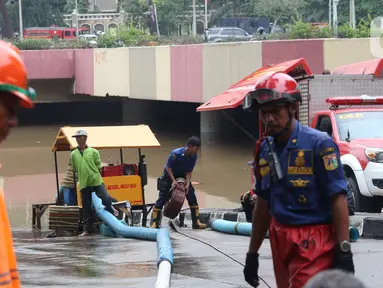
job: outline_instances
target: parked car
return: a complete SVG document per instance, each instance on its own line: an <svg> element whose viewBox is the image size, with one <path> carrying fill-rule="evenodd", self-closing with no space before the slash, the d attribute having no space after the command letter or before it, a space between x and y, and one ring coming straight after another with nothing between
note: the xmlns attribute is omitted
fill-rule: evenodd
<svg viewBox="0 0 383 288"><path fill-rule="evenodd" d="M240 40L246 41L250 41L253 37L253 36L242 29L237 27L219 27L215 28L209 28L208 30L208 34L207 38L208 42L214 42L212 43L221 42L228 38L234 38Z"/></svg>
<svg viewBox="0 0 383 288"><path fill-rule="evenodd" d="M96 47L98 42L97 41L98 36L91 34L82 34L81 36L80 34L78 38L84 40L88 42L90 47Z"/></svg>

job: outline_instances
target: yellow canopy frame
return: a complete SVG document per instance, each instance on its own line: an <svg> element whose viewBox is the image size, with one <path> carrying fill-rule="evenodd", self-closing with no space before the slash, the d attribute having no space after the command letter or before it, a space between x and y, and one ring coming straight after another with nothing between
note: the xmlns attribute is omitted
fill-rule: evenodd
<svg viewBox="0 0 383 288"><path fill-rule="evenodd" d="M59 184L57 158L57 152L62 151L71 151L77 147L76 139L72 136L79 130L84 130L88 133L87 144L91 147L99 150L102 149L120 149L121 163L124 163L123 158L123 148L138 148L139 157L139 161L138 165L144 165L144 161L145 155L142 155L141 148L155 148L161 146L159 142L148 125L134 125L130 126L101 126L79 127L64 127L60 128L53 145L52 150L54 152L57 190L57 195L59 198ZM147 211L146 207L144 191L144 186L147 184L144 175L140 175L130 176L128 177L141 177L135 182L141 183L142 197L142 205L135 206L143 210L142 226L146 225L147 215L151 210ZM104 177L104 180L108 180L115 177ZM124 176L119 177L123 178Z"/></svg>
<svg viewBox="0 0 383 288"><path fill-rule="evenodd" d="M160 147L160 144L151 130L148 125L136 125L132 126L110 126L76 127L62 127L59 132L52 147L52 151L70 151L77 147L76 139L72 137L77 130L85 130L88 134L88 138L87 143L92 147L96 149L133 148L151 148Z"/></svg>

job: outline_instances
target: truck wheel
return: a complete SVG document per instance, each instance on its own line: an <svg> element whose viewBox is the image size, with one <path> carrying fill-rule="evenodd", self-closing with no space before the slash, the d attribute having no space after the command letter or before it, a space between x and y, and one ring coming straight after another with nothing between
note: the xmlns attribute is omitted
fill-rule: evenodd
<svg viewBox="0 0 383 288"><path fill-rule="evenodd" d="M379 199L375 199L375 197L367 197L361 194L358 186L356 180L352 177L348 177L347 180L348 184L348 188L353 195L354 200L355 204L355 212L363 212L376 213L380 213L382 208L380 199L377 201Z"/></svg>

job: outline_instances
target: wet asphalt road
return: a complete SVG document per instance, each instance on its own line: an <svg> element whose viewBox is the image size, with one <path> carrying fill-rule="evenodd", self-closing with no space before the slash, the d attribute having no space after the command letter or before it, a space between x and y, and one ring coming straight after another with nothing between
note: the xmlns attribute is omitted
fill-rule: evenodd
<svg viewBox="0 0 383 288"><path fill-rule="evenodd" d="M14 230L14 240L23 287L130 287L141 288L154 287L157 273L156 263L157 251L155 242L118 238L108 238L100 236L94 236L84 239L76 237L46 238L39 238L33 239L30 233L24 231ZM221 287L249 287L243 280L241 265L218 252L209 246L176 233L171 232L175 260L175 264L172 276L171 287ZM382 259L383 255L383 241L369 240L360 240L352 245L355 257L356 275L372 288L383 287ZM204 231L194 231L188 228L177 228L189 235L213 245L238 261L244 263L250 237L222 234L210 230ZM266 239L260 252L260 267L259 274L272 288L276 287L273 275L271 253L269 243ZM268 287L261 282L260 288Z"/></svg>

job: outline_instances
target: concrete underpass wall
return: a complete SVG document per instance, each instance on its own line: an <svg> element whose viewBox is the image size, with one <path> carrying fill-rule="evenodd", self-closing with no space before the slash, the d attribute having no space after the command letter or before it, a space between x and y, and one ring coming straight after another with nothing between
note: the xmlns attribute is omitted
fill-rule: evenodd
<svg viewBox="0 0 383 288"><path fill-rule="evenodd" d="M241 107L221 111L195 112L200 103L128 99L124 97L93 97L83 96L87 101L72 102L73 98L79 99L79 95L69 95L68 90L69 80L48 80L53 82L43 87L38 86L40 99L54 99L61 102L43 103L37 103L34 109L21 109L19 117L20 126L31 125L128 125L148 124L154 132L160 131L168 133L186 133L200 136L203 143L215 142L221 140L237 140L252 141L242 130L249 132L253 136L258 137L258 117L255 112L251 113L244 112ZM61 101L64 97L67 101Z"/></svg>
<svg viewBox="0 0 383 288"><path fill-rule="evenodd" d="M73 95L74 87L74 79L46 79L44 80L30 80L29 85L36 90L37 96L37 103L57 102L92 101L99 101L98 97L92 97L85 95Z"/></svg>
<svg viewBox="0 0 383 288"><path fill-rule="evenodd" d="M29 85L36 90L37 96L37 102L60 102L75 101L76 99L74 94L73 96L73 87L74 81L71 79L48 79L44 80L30 80Z"/></svg>
<svg viewBox="0 0 383 288"><path fill-rule="evenodd" d="M20 126L33 125L73 125L120 125L122 122L122 116L121 101L117 100L110 100L108 99L103 101L85 102L72 102L50 103L37 103L34 109L24 109L20 110L19 119Z"/></svg>
<svg viewBox="0 0 383 288"><path fill-rule="evenodd" d="M193 103L146 100L138 100L119 97L90 97L93 101L45 103L37 103L34 109L21 109L19 117L20 125L49 125L53 124L68 125L129 125L146 124L150 126L153 131L176 132L186 132L192 135L199 135L200 125L200 113L195 112L199 104Z"/></svg>
<svg viewBox="0 0 383 288"><path fill-rule="evenodd" d="M192 134L199 134L200 124L200 113L196 113L196 108L201 104L195 103L163 101L149 100L142 100L122 98L122 117L124 125L148 124L154 130L165 130L169 132L188 132Z"/></svg>

